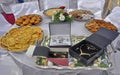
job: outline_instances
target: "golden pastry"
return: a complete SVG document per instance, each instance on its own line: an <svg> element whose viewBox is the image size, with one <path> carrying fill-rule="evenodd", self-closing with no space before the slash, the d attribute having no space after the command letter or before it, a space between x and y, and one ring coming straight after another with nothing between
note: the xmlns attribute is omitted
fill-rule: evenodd
<svg viewBox="0 0 120 75"><path fill-rule="evenodd" d="M42 20L42 17L40 15L34 14L28 14L30 15L25 15L20 17L16 19L15 23L19 26L28 26L35 25L39 24ZM37 20L37 21L36 22L36 20Z"/></svg>
<svg viewBox="0 0 120 75"><path fill-rule="evenodd" d="M94 19L90 20L89 22L87 22L85 26L86 26L86 28L92 32L96 32L99 28L104 27L102 28L106 28L110 30L117 31L117 29L113 24L109 22L105 22L104 20Z"/></svg>
<svg viewBox="0 0 120 75"><path fill-rule="evenodd" d="M5 49L13 52L18 52L27 50L27 48L31 45L35 44L35 41L38 40L42 40L43 36L43 32L41 28L39 27L24 26L20 28L13 28L5 35L0 38L0 46Z"/></svg>

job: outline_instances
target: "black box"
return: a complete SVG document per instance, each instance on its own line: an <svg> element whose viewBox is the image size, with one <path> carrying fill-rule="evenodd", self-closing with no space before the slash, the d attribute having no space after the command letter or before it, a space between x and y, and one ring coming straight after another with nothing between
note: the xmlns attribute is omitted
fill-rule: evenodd
<svg viewBox="0 0 120 75"><path fill-rule="evenodd" d="M106 50L107 45L111 43L119 34L120 33L111 30L105 29L107 28L100 28L99 30L91 35L81 42L78 43L70 48L69 47L69 52L71 56L76 58L79 59L80 59L80 60L84 65L88 66L92 64L94 60L100 56L102 55L100 54L105 54L103 53L105 49Z"/></svg>
<svg viewBox="0 0 120 75"><path fill-rule="evenodd" d="M45 58L49 57L50 49L48 47L40 46L36 46L33 53L33 56L40 57L44 57Z"/></svg>

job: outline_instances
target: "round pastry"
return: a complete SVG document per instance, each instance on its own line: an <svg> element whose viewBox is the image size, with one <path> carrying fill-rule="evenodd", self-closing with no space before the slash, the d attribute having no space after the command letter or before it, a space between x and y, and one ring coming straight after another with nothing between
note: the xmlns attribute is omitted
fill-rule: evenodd
<svg viewBox="0 0 120 75"><path fill-rule="evenodd" d="M16 19L15 23L19 26L28 26L35 25L39 24L42 20L42 17L40 15L36 14L31 14L27 15L24 15Z"/></svg>
<svg viewBox="0 0 120 75"><path fill-rule="evenodd" d="M117 31L117 29L112 23L104 21L105 20L93 19L89 21L85 24L85 25L88 30L92 32L96 32L100 27L106 28L110 30Z"/></svg>

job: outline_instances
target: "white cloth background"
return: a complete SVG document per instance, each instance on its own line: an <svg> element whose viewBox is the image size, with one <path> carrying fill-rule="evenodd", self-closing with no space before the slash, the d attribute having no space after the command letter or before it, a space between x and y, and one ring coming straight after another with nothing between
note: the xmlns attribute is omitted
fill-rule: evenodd
<svg viewBox="0 0 120 75"><path fill-rule="evenodd" d="M120 7L116 6L118 7L114 7L112 11L105 19L105 21L108 21L112 23L118 28L119 32L120 32Z"/></svg>
<svg viewBox="0 0 120 75"><path fill-rule="evenodd" d="M105 2L105 0L78 0L78 5L77 3L78 9L84 9L89 10L93 12L95 16L95 18L100 18L98 19L102 18L101 15L102 17L102 13Z"/></svg>
<svg viewBox="0 0 120 75"><path fill-rule="evenodd" d="M14 4L10 6L16 18L21 16L24 15L36 13L37 15L40 11L38 6L38 2L36 1L32 2L27 2L18 4Z"/></svg>
<svg viewBox="0 0 120 75"><path fill-rule="evenodd" d="M5 18L4 18L2 14L0 14L0 32L6 32L13 26L11 24L7 22Z"/></svg>
<svg viewBox="0 0 120 75"><path fill-rule="evenodd" d="M16 3L16 0L0 0L0 3L4 3L11 4Z"/></svg>
<svg viewBox="0 0 120 75"><path fill-rule="evenodd" d="M42 10L45 10L49 8L53 8L63 6L65 6L68 10L69 6L69 0L39 0L39 1L41 5L40 6Z"/></svg>

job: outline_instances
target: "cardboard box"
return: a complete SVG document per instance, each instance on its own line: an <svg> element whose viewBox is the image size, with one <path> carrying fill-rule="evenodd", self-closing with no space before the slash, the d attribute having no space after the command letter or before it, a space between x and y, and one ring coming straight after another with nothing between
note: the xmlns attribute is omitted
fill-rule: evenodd
<svg viewBox="0 0 120 75"><path fill-rule="evenodd" d="M91 35L81 42L80 42L73 46L69 49L69 52L71 56L76 58L79 59L80 59L80 60L84 65L88 66L92 64L94 60L103 54L103 53L106 49L107 45L111 43L119 34L120 33L110 30L109 30L105 28L100 28L99 30Z"/></svg>

